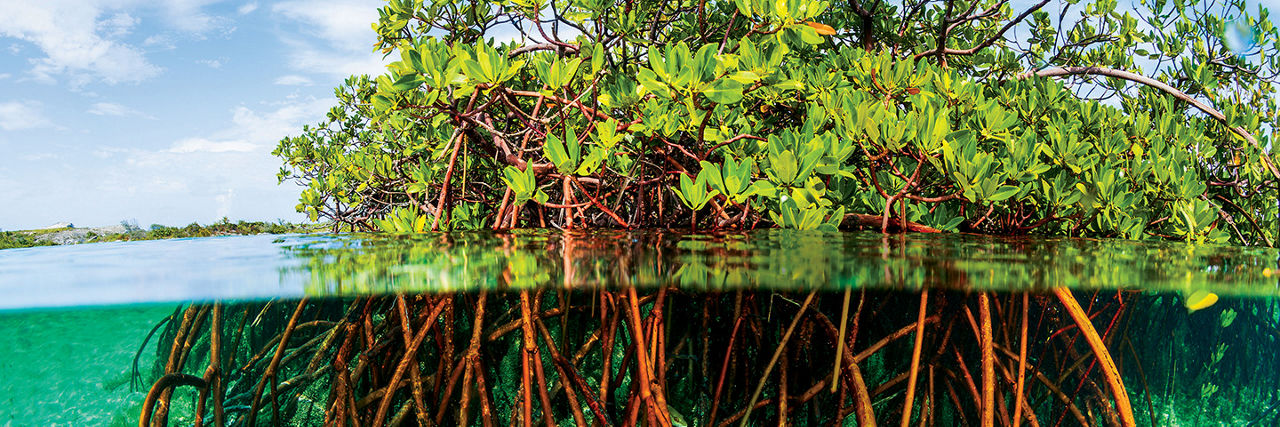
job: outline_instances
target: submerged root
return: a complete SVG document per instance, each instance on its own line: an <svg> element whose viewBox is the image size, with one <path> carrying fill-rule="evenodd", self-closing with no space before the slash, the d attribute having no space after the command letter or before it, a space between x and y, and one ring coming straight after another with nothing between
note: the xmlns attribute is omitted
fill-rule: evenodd
<svg viewBox="0 0 1280 427"><path fill-rule="evenodd" d="M1123 377L1154 369L1131 344L1123 372L1094 323L1121 318L1120 331L1154 313L1119 312L1139 304L1098 304L1089 312L1066 290L1055 290L1052 297L929 291L919 294L860 292L857 309L851 312L849 295L766 291L727 293L628 288L619 290L481 292L476 294L398 295L278 302L193 305L168 318L160 337L157 376L143 405L140 427L165 425L171 416L215 426L294 425L560 425L663 425L859 424L954 425L978 420L978 425L1036 425L1065 415L1069 423L1135 425ZM175 413L174 405L188 401L170 397L179 386L191 386L199 393ZM1101 367L1090 371L1072 353Z"/></svg>

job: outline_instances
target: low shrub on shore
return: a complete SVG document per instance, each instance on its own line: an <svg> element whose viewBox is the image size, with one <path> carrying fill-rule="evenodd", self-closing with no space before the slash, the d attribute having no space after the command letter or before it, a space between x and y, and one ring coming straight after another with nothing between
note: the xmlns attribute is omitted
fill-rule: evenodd
<svg viewBox="0 0 1280 427"><path fill-rule="evenodd" d="M13 232L0 232L0 249L20 248L46 245L50 245L53 243L39 241L27 234L22 232Z"/></svg>

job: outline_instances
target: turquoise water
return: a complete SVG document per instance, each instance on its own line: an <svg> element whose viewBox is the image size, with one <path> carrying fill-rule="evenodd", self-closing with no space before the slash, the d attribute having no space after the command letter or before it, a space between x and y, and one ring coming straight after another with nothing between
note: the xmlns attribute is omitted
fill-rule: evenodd
<svg viewBox="0 0 1280 427"><path fill-rule="evenodd" d="M53 310L0 312L0 373L0 425L28 426L136 425L137 414L147 390L140 377L131 387L133 361L141 348L139 364L147 375L156 355L154 347L142 348L143 339L154 325L175 310L172 305L85 307Z"/></svg>
<svg viewBox="0 0 1280 427"><path fill-rule="evenodd" d="M957 234L888 236L871 233L809 233L776 231L712 234L521 231L386 236L354 235L241 236L0 250L0 425L136 425L148 390L158 382L175 341L188 343L180 355L189 361L175 373L207 378L214 310L221 313L222 365L229 425L246 421L258 383L284 390L274 405L259 406L258 424L316 425L334 408L332 366L347 366L357 395L349 404L365 426L376 417L379 384L386 384L407 345L397 311L399 294L418 325L437 325L444 330L423 341L416 358L429 390L426 407L449 407L441 420L457 422L458 399L440 391L471 337L471 318L487 307L480 358L497 425L520 411L521 298L529 298L534 311L561 312L546 319L547 334L566 354L582 344L574 366L587 388L598 389L606 376L614 380L603 417L621 425L635 373L625 300L637 298L642 322L662 320L663 351L671 354L661 387L667 388L670 414L693 426L741 415L758 380L765 384L760 399L776 398L784 370L793 398L831 375L835 347L818 322L836 322L847 311L858 334L851 351L871 353L860 365L878 422L896 425L902 409L913 335L894 332L915 321L922 290L928 291L927 314L939 319L927 325L913 417L940 425L973 424L979 414L966 389L982 379L977 327L980 294L989 295L998 366L1014 375L1023 307L1028 311L1028 360L1046 379L1029 375L1025 396L1040 425L1074 425L1078 415L1100 425L1117 420L1102 373L1083 337L1051 290L1068 287L1116 361L1138 425L1276 425L1280 416L1280 292L1276 249L1077 239L1005 239ZM852 424L831 417L852 404L844 393L817 393L796 401L787 416L772 404L760 408L750 425L776 424L781 417L796 425ZM168 418L175 425L192 423L200 387L178 386ZM544 360L554 420L573 425L555 362ZM263 377L293 316L300 325L282 355L278 378ZM389 401L389 415L414 420L414 398L406 388ZM996 382L1000 417L1012 417L1014 389L1010 377ZM612 368L603 364L601 341L611 318L616 322ZM790 348L771 375L760 379L775 348ZM808 310L790 345L782 339L793 316ZM195 332L182 336L179 326L187 316L195 322ZM713 393L716 380L727 382L723 398ZM535 339L545 359L551 347ZM878 348L873 342L904 336Z"/></svg>

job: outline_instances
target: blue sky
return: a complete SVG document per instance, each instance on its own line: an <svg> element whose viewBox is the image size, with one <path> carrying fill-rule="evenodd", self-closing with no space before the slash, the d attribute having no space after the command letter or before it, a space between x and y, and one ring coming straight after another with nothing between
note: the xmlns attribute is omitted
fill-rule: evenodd
<svg viewBox="0 0 1280 427"><path fill-rule="evenodd" d="M382 58L370 50L375 37L370 29L382 1L339 0L266 2L191 0L160 2L125 0L30 1L0 0L0 230L42 227L63 220L82 226L108 225L131 219L145 227L151 224L184 225L193 221L207 223L222 217L256 220L303 220L294 210L299 189L291 184L277 185L275 174L282 162L269 154L281 137L299 132L302 125L320 121L333 102L332 89L351 73L382 73Z"/></svg>
<svg viewBox="0 0 1280 427"><path fill-rule="evenodd" d="M138 0L0 0L0 230L36 228L67 220L81 226L109 225L130 219L145 227L151 224L182 225L195 221L207 223L223 218L255 220L304 220L293 210L300 189L290 183L278 186L275 176L282 162L269 154L281 137L298 133L304 124L319 122L333 101L331 89L352 73L382 74L384 61L370 49L375 38L370 28L382 0L261 1L257 0L170 0L162 2ZM1013 10L1024 10L1033 0L1013 0ZM1261 3L1273 11L1280 0L1266 0Z"/></svg>

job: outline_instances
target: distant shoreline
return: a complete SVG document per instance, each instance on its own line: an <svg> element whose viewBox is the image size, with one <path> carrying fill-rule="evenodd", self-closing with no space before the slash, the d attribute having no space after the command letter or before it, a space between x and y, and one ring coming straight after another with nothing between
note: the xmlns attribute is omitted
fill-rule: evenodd
<svg viewBox="0 0 1280 427"><path fill-rule="evenodd" d="M77 244L84 243L93 238L103 236L126 233L130 230L123 225L112 225L114 226L96 227L77 227L55 228L19 231L19 233L26 233L38 242L45 242L57 245Z"/></svg>
<svg viewBox="0 0 1280 427"><path fill-rule="evenodd" d="M100 227L70 227L0 232L0 250L4 249L56 245L67 245L98 242L166 239L170 238L201 237L235 235L308 233L321 231L329 227L324 224L296 224L284 222L250 222L242 220L234 223L225 218L207 226L195 223L182 227L176 227L153 225L148 229L143 229L134 224L125 222L115 225Z"/></svg>

